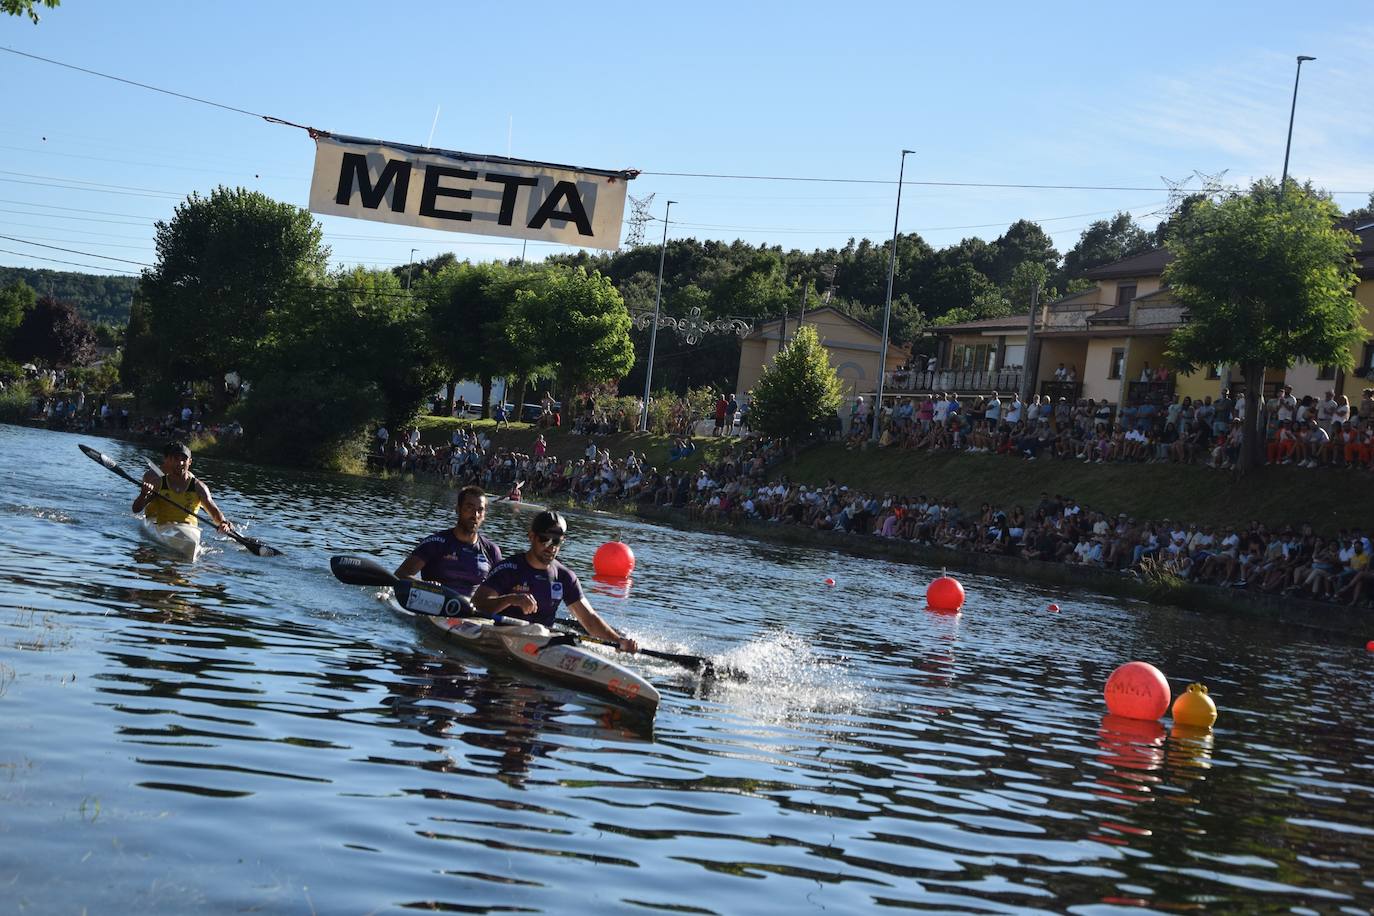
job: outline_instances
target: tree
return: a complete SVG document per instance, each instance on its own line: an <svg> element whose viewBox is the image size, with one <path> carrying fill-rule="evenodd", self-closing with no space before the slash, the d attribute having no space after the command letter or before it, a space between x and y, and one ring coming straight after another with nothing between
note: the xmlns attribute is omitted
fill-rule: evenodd
<svg viewBox="0 0 1374 916"><path fill-rule="evenodd" d="M1056 269L1061 258L1050 236L1036 223L1023 219L1014 223L993 244L995 255L987 273L990 279L1004 289L1014 298L1016 285L1014 275L1017 268L1028 261L1037 264L1047 273Z"/></svg>
<svg viewBox="0 0 1374 916"><path fill-rule="evenodd" d="M454 382L464 379L477 379L482 387L482 417L489 417L492 379L506 370L500 356L506 339L502 326L512 302L514 289L512 269L500 263L474 264L464 262L443 268L418 284L418 294L427 304L429 337L448 372L450 397Z"/></svg>
<svg viewBox="0 0 1374 916"><path fill-rule="evenodd" d="M33 361L56 367L81 366L91 361L95 354L95 337L88 323L78 315L73 304L45 296L26 312L10 340L10 354L18 361Z"/></svg>
<svg viewBox="0 0 1374 916"><path fill-rule="evenodd" d="M547 363L556 376L561 396L565 399L573 395L579 386L622 378L634 363L634 351L629 334L631 320L619 293L610 280L599 273L588 274L584 268L553 267L538 274L530 294L527 313L533 321L531 333L535 334Z"/></svg>
<svg viewBox="0 0 1374 916"><path fill-rule="evenodd" d="M6 352L11 338L20 325L28 311L36 305L37 297L33 289L21 280L0 290L0 353Z"/></svg>
<svg viewBox="0 0 1374 916"><path fill-rule="evenodd" d="M836 414L841 402L841 383L814 328L804 325L789 345L779 352L770 366L766 366L752 393L749 416L751 427L766 435L783 437L795 440L809 436Z"/></svg>
<svg viewBox="0 0 1374 916"><path fill-rule="evenodd" d="M1360 322L1364 310L1352 294L1357 279L1352 254L1358 243L1355 235L1334 225L1341 214L1327 198L1291 184L1285 194L1271 181L1264 180L1219 202L1201 201L1174 227L1168 246L1174 257L1164 276L1190 319L1171 336L1165 355L1188 372L1203 365L1237 364L1244 374L1246 398L1240 470L1245 471L1260 459L1264 435L1257 425L1265 369L1290 367L1298 361L1349 368L1353 363L1352 347L1366 336Z"/></svg>
<svg viewBox="0 0 1374 916"><path fill-rule="evenodd" d="M1154 247L1152 237L1135 223L1129 212L1119 212L1110 220L1099 220L1094 222L1081 234L1079 242L1064 257L1063 272L1058 285L1062 287L1067 280L1081 277L1087 270L1142 253Z"/></svg>
<svg viewBox="0 0 1374 916"><path fill-rule="evenodd" d="M368 426L380 421L397 430L410 423L443 379L444 370L426 337L426 317L420 304L404 294L400 281L391 272L357 269L330 277L332 284L295 299L295 308L275 310L261 356L263 366L252 380L251 390L233 410L250 434L244 444L252 456L274 463L327 468L349 467L361 456Z"/></svg>
<svg viewBox="0 0 1374 916"><path fill-rule="evenodd" d="M170 382L208 380L221 392L224 373L236 370L249 379L277 367L259 359L276 311L294 309L298 298L308 301L323 278L330 250L322 244L322 230L308 212L254 191L218 187L206 198L194 193L178 206L171 221L156 223L157 265L143 274L140 296L146 302L152 365L138 370Z"/></svg>
<svg viewBox="0 0 1374 916"><path fill-rule="evenodd" d="M36 8L41 5L51 9L57 8L60 4L60 0L0 0L0 12L13 16L28 16L32 23L36 24L41 20Z"/></svg>
<svg viewBox="0 0 1374 916"><path fill-rule="evenodd" d="M993 282L968 262L939 268L933 276L924 293L927 312L935 317L935 323L953 323L946 313L959 308L959 315L970 315L976 318L999 317L1009 309L1001 292Z"/></svg>

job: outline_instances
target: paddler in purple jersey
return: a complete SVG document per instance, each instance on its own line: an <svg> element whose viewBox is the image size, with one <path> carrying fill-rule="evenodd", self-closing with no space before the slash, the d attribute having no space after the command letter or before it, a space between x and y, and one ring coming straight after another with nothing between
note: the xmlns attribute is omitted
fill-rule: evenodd
<svg viewBox="0 0 1374 916"><path fill-rule="evenodd" d="M616 643L620 651L634 653L639 648L636 640L622 635L604 621L586 600L576 575L556 559L567 530L565 519L557 511L543 511L533 518L528 533L530 550L496 564L491 574L472 594L472 603L483 613L517 616L548 626L553 624L559 602L564 603L591 636Z"/></svg>
<svg viewBox="0 0 1374 916"><path fill-rule="evenodd" d="M470 485L459 490L456 504L457 520L454 526L426 537L394 572L398 578L414 578L417 574L424 580L438 583L455 590L466 596L471 596L474 590L502 560L501 551L492 541L478 533L487 512L487 498L481 487Z"/></svg>

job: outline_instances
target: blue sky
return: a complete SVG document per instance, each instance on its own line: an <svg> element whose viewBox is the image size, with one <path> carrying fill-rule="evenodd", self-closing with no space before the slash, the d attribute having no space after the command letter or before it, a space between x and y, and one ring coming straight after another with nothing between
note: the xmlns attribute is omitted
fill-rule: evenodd
<svg viewBox="0 0 1374 916"><path fill-rule="evenodd" d="M1151 226L1168 198L1162 180L1226 171L1227 184L1280 172L1297 53L1318 58L1303 66L1290 172L1334 192L1344 209L1363 205L1374 188L1374 129L1369 91L1374 48L1374 6L1369 3L870 3L518 4L307 2L179 3L66 1L35 26L17 17L0 20L0 46L338 133L591 167L641 169L630 195L655 195L653 214L674 199L669 237L735 239L809 250L891 235L899 150L909 147L900 226L940 248L970 235L993 239L1018 217L1037 220L1066 252L1090 222L1126 209ZM0 244L0 265L79 269L39 257L75 262L101 272L133 271L154 260L153 225L190 192L237 184L305 206L315 146L301 130L0 52ZM520 256L521 242L321 217L336 263L388 267L449 250L474 261ZM872 184L672 177L654 172L868 179ZM1143 190L1060 190L921 185L909 182L1108 186ZM566 247L530 242L532 260ZM656 244L663 224L650 223L645 235Z"/></svg>

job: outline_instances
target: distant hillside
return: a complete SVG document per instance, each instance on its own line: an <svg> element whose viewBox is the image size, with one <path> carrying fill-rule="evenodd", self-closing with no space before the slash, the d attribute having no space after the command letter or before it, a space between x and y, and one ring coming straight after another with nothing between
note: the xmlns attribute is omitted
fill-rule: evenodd
<svg viewBox="0 0 1374 916"><path fill-rule="evenodd" d="M54 298L72 303L87 321L111 323L122 327L127 325L133 295L138 283L137 277L96 275L84 273L0 266L0 289L21 280L34 289L40 297L51 294Z"/></svg>

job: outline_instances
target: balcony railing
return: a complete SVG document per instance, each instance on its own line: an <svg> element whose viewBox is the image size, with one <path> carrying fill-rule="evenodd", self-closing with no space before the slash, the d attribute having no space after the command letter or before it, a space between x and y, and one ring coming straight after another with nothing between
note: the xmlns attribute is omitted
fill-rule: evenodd
<svg viewBox="0 0 1374 916"><path fill-rule="evenodd" d="M931 371L907 371L899 370L888 372L885 377L884 388L885 395L897 395L906 393L951 392L963 394L984 394L995 390L1005 395L1019 390L1022 377L1022 369L1018 367L1000 370L976 370L942 369Z"/></svg>
<svg viewBox="0 0 1374 916"><path fill-rule="evenodd" d="M1157 406L1164 406L1172 403L1174 392L1174 381L1172 377L1162 381L1138 382L1129 382L1127 386L1127 403L1138 405L1147 403Z"/></svg>

